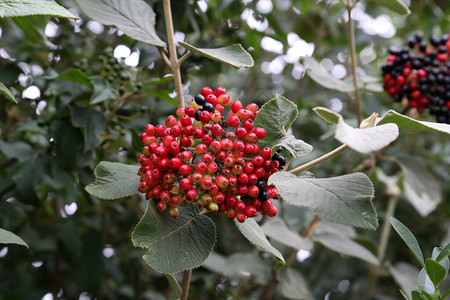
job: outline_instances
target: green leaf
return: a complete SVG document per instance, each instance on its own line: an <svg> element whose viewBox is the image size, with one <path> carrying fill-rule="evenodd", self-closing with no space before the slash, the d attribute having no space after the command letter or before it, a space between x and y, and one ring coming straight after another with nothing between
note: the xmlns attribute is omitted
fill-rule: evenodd
<svg viewBox="0 0 450 300"><path fill-rule="evenodd" d="M443 249L439 247L435 247L433 250L432 255L432 259L439 263L442 267L444 267L446 273L445 276L446 276L449 271L450 267L450 261L448 257L447 258L448 254L447 250L445 248ZM450 244L446 245L449 246ZM447 253L445 256L446 251ZM443 253L444 253L442 256L441 255ZM439 261L438 259L439 257Z"/></svg>
<svg viewBox="0 0 450 300"><path fill-rule="evenodd" d="M93 93L90 100L90 104L95 104L108 100L117 98L116 97L116 95L112 86L109 85L103 78L99 77L93 77L92 82L94 89Z"/></svg>
<svg viewBox="0 0 450 300"><path fill-rule="evenodd" d="M336 78L333 76L326 70L322 66L321 64L312 57L305 57L303 61L304 65L306 69L307 73L312 80L326 88L339 91L345 93L349 93L354 91L354 88L352 84Z"/></svg>
<svg viewBox="0 0 450 300"><path fill-rule="evenodd" d="M174 276L172 275L166 274L166 278L168 279L171 292L169 298L169 300L174 300L179 299L182 293L182 290L178 282Z"/></svg>
<svg viewBox="0 0 450 300"><path fill-rule="evenodd" d="M87 86L92 89L94 87L91 81L85 73L79 69L71 68L67 69L62 73L57 78L65 81L83 84Z"/></svg>
<svg viewBox="0 0 450 300"><path fill-rule="evenodd" d="M69 11L52 0L4 0L0 2L0 17L11 17L33 15L48 15L58 17L62 17L66 18L77 19L76 17L72 15Z"/></svg>
<svg viewBox="0 0 450 300"><path fill-rule="evenodd" d="M30 144L20 141L12 141L7 143L2 140L0 140L0 151L4 154L7 159L16 159L20 161L22 161L26 159L35 153L35 151L30 145Z"/></svg>
<svg viewBox="0 0 450 300"><path fill-rule="evenodd" d="M293 231L284 223L283 219L275 217L268 220L261 226L261 228L266 236L295 249L300 249L311 250L313 247L313 243L311 239L301 237L299 233Z"/></svg>
<svg viewBox="0 0 450 300"><path fill-rule="evenodd" d="M372 2L385 7L400 15L405 16L409 15L411 12L407 5L401 0L366 0Z"/></svg>
<svg viewBox="0 0 450 300"><path fill-rule="evenodd" d="M294 205L307 207L323 219L331 222L360 227L373 230L377 228L378 224L377 216L372 201L374 194L374 190L371 182L365 174L361 173L356 173L337 177L320 179L312 178L299 178L292 174L287 172L278 172L269 177L269 184L273 184L276 186L280 196L288 203Z"/></svg>
<svg viewBox="0 0 450 300"><path fill-rule="evenodd" d="M198 53L204 56L217 61L222 62L236 68L248 68L253 66L254 62L250 54L243 48L241 44L235 44L228 46L220 48L198 48L185 42L179 41L178 44L191 52Z"/></svg>
<svg viewBox="0 0 450 300"><path fill-rule="evenodd" d="M103 113L84 107L79 107L74 105L70 107L71 118L74 126L84 128L84 137L85 141L84 146L84 151L86 152L93 149L94 147L98 146L101 142L100 134L104 133L106 125L106 118Z"/></svg>
<svg viewBox="0 0 450 300"><path fill-rule="evenodd" d="M216 240L216 229L214 223L209 217L199 214L199 209L195 205L179 206L179 217L175 218L171 218L166 211L161 213L156 210L154 201L150 200L148 203L146 212L136 227L132 234L132 241L135 247L147 248L148 252L143 256L146 263L159 272L167 274L172 274L200 266L206 260L213 248Z"/></svg>
<svg viewBox="0 0 450 300"><path fill-rule="evenodd" d="M0 92L7 98L17 104L18 103L14 96L10 91L4 84L0 82Z"/></svg>
<svg viewBox="0 0 450 300"><path fill-rule="evenodd" d="M279 284L277 287L277 293L285 298L290 299L300 300L305 299L303 300L314 299L302 275L293 268L285 268L278 272L277 277Z"/></svg>
<svg viewBox="0 0 450 300"><path fill-rule="evenodd" d="M236 219L235 223L239 230L244 236L247 240L260 250L268 252L273 255L282 262L285 263L285 261L281 253L275 248L270 244L261 228L255 220L250 218L243 223L239 223Z"/></svg>
<svg viewBox="0 0 450 300"><path fill-rule="evenodd" d="M331 124L338 124L339 120L343 117L339 114L329 109L322 107L316 107L312 109L314 110L314 112L326 121Z"/></svg>
<svg viewBox="0 0 450 300"><path fill-rule="evenodd" d="M131 37L137 40L160 47L166 47L166 44L158 36L155 29L155 14L151 7L144 1L140 0L77 0L78 3L83 11L92 19L106 25L113 25Z"/></svg>
<svg viewBox="0 0 450 300"><path fill-rule="evenodd" d="M441 187L438 181L429 169L428 165L412 157L410 158L405 157L397 159L403 173L403 188L405 197L413 206L420 215L424 217L436 209L437 205L442 202Z"/></svg>
<svg viewBox="0 0 450 300"><path fill-rule="evenodd" d="M439 262L445 258L450 255L450 243L448 243L440 252L438 256L434 259L438 262Z"/></svg>
<svg viewBox="0 0 450 300"><path fill-rule="evenodd" d="M315 233L313 237L314 241L318 242L324 246L336 252L363 260L371 264L376 265L378 264L378 260L373 253L352 239L356 237L356 234L353 230L350 234L342 230L338 230L342 225L331 224L323 221L318 224L318 225Z"/></svg>
<svg viewBox="0 0 450 300"><path fill-rule="evenodd" d="M425 261L425 269L428 275L435 286L439 286L438 285L445 277L447 273L445 267L440 264L436 261L428 257Z"/></svg>
<svg viewBox="0 0 450 300"><path fill-rule="evenodd" d="M446 299L446 297L450 296L450 288L448 289L447 290L441 297L441 299Z"/></svg>
<svg viewBox="0 0 450 300"><path fill-rule="evenodd" d="M55 46L49 41L45 35L45 28L48 22L49 17L45 16L27 16L25 17L17 17L11 18L17 26L19 26L25 35L27 41L35 44L40 45L44 44L49 47Z"/></svg>
<svg viewBox="0 0 450 300"><path fill-rule="evenodd" d="M398 127L414 131L440 132L443 133L450 134L450 124L445 124L432 122L420 121L416 120L404 115L398 113L392 110L390 110L378 121L377 125L392 123L396 124Z"/></svg>
<svg viewBox="0 0 450 300"><path fill-rule="evenodd" d="M298 114L297 107L294 103L283 97L277 94L274 98L263 105L255 119L255 127L263 127L266 131L266 137L258 141L259 147L269 147L272 149L281 146L285 147L294 157L297 157L306 155L312 151L312 146L288 134L287 131L296 119Z"/></svg>
<svg viewBox="0 0 450 300"><path fill-rule="evenodd" d="M398 127L394 124L388 124L362 129L358 128L354 128L345 123L344 119L340 117L335 134L335 138L341 142L348 145L352 149L361 153L368 153L380 150L388 145L398 137L399 132Z"/></svg>
<svg viewBox="0 0 450 300"><path fill-rule="evenodd" d="M25 241L18 236L11 232L0 228L0 244L16 244L26 246L28 249L29 247Z"/></svg>
<svg viewBox="0 0 450 300"><path fill-rule="evenodd" d="M415 290L413 292L412 290L411 297L412 295L412 300L428 300L426 296L423 295L421 291Z"/></svg>
<svg viewBox="0 0 450 300"><path fill-rule="evenodd" d="M424 260L422 252L418 243L416 239L409 229L397 219L391 216L388 216L389 220L391 224L396 231L407 245L421 266L424 267Z"/></svg>
<svg viewBox="0 0 450 300"><path fill-rule="evenodd" d="M94 172L96 177L96 181L90 184L85 188L88 193L96 197L103 199L111 200L138 194L138 189L140 182L140 178L138 175L139 166L125 164L121 163L109 162L104 161L99 163Z"/></svg>

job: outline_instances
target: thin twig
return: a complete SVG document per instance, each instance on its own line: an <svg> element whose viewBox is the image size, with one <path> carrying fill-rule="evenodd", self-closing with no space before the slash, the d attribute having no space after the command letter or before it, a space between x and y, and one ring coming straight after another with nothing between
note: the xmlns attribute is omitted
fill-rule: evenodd
<svg viewBox="0 0 450 300"><path fill-rule="evenodd" d="M296 174L300 172L305 171L328 160L340 154L350 148L345 144L344 144L332 151L326 154L307 163L300 166L289 171L291 173Z"/></svg>
<svg viewBox="0 0 450 300"><path fill-rule="evenodd" d="M163 60L169 68L171 68L171 64L169 58L168 58L166 53L165 52L161 47L157 47L158 51L159 49L160 54L163 59Z"/></svg>
<svg viewBox="0 0 450 300"><path fill-rule="evenodd" d="M180 69L178 65L178 61L175 42L174 37L174 30L173 26L171 9L170 0L164 0L164 13L168 39L170 59L170 65L174 78L175 89L177 97L178 108L184 108L184 100L183 96L181 76Z"/></svg>
<svg viewBox="0 0 450 300"><path fill-rule="evenodd" d="M189 51L183 55L178 61L178 66L177 66L179 69L182 63L183 62L189 57L192 55L192 52Z"/></svg>
<svg viewBox="0 0 450 300"><path fill-rule="evenodd" d="M356 106L356 112L358 123L359 125L362 120L361 105L361 97L359 87L358 88L357 68L356 49L355 42L354 23L351 17L351 12L356 2L353 5L352 1L345 1L346 9L347 7L348 17L349 43L349 45L351 56L351 61L352 73L354 89L355 89L354 98Z"/></svg>
<svg viewBox="0 0 450 300"><path fill-rule="evenodd" d="M190 282L192 271L192 269L188 269L183 272L182 285L181 284L182 289L182 293L180 299L181 300L187 300L189 291Z"/></svg>

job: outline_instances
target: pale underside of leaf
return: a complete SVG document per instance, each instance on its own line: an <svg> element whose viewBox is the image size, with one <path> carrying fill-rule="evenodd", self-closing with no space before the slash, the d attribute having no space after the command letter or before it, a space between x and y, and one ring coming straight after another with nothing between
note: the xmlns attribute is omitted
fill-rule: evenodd
<svg viewBox="0 0 450 300"><path fill-rule="evenodd" d="M239 230L244 236L247 240L260 250L268 252L275 256L279 260L284 263L285 261L281 253L275 248L270 244L261 228L254 219L248 219L243 223L239 223L235 218L235 223Z"/></svg>
<svg viewBox="0 0 450 300"><path fill-rule="evenodd" d="M388 124L362 129L354 128L345 123L342 117L338 122L335 134L335 138L341 142L347 145L354 150L363 153L368 153L380 150L388 145L398 137L399 133L398 127L394 124Z"/></svg>
<svg viewBox="0 0 450 300"><path fill-rule="evenodd" d="M401 0L366 0L372 2L385 7L400 15L405 16L409 15L411 12L407 5Z"/></svg>
<svg viewBox="0 0 450 300"><path fill-rule="evenodd" d="M281 243L289 246L293 248L298 249L311 250L313 247L313 243L311 239L301 237L299 233L295 232L288 228L284 221L280 218L272 218L264 223L261 227L263 231L268 237L273 239Z"/></svg>
<svg viewBox="0 0 450 300"><path fill-rule="evenodd" d="M331 124L338 124L339 120L341 117L341 115L327 108L321 107L316 107L312 110L314 110L314 112L326 121Z"/></svg>
<svg viewBox="0 0 450 300"><path fill-rule="evenodd" d="M52 0L4 0L0 2L0 17L13 17L33 15L45 15L68 18L77 19L74 15L72 15L69 11Z"/></svg>
<svg viewBox="0 0 450 300"><path fill-rule="evenodd" d="M246 68L253 67L254 63L253 59L249 53L243 48L241 44L234 44L229 46L218 48L198 48L185 42L180 41L178 44L191 52L198 53L208 58L222 62L236 68Z"/></svg>
<svg viewBox="0 0 450 300"><path fill-rule="evenodd" d="M166 47L166 44L157 36L155 28L155 20L156 16L153 10L148 4L141 0L77 0L83 11L91 18L105 25L113 25L117 27L126 34L135 39L144 42L160 47Z"/></svg>

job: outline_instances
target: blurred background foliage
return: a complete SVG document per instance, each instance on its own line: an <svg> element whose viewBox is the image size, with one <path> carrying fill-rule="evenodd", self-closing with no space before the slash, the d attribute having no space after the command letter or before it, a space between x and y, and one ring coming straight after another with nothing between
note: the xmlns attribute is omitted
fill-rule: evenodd
<svg viewBox="0 0 450 300"><path fill-rule="evenodd" d="M10 88L19 101L18 105L0 98L0 227L12 231L24 239L31 248L0 244L0 299L166 299L170 293L167 278L146 266L142 258L144 251L131 246L130 235L143 213L146 202L137 196L113 201L103 201L88 195L83 188L94 180L93 169L102 160L135 163L141 147L139 135L147 123L159 124L177 108L170 73L155 47L133 40L112 27L104 26L84 16L74 1L58 1L81 19L77 21L40 16L0 19L0 81ZM185 96L187 100L204 86L224 86L234 99L262 104L278 93L297 103L300 116L291 128L295 135L314 146L313 154L293 161L292 167L332 150L340 144L333 137L333 128L311 112L314 106L323 106L339 112L355 126L354 106L348 95L324 88L308 78L300 58L311 55L337 78L351 78L345 8L339 1L259 0L190 0L172 2L176 37L198 47L219 47L240 42L251 54L255 62L254 68L237 70L195 54L181 66ZM415 284L417 268L408 250L397 236L391 236L386 256L388 267L394 266L395 279L386 271L372 291L368 287L374 278L368 263L330 250L321 243L315 243L313 249L297 251L271 240L293 264L276 282L272 275L277 266L273 258L255 250L222 214L213 218L218 228L218 239L213 257L193 272L190 299L263 299L267 289L277 287L271 299L297 299L299 291L291 290L303 279L314 299L400 299L399 284L404 289ZM444 134L401 132L398 140L386 150L367 156L350 151L312 170L316 177L332 177L356 171L366 172L374 181L376 190L375 204L382 224L389 196L381 172L398 178L399 187L405 190L405 182L422 182L425 195L438 195L428 205L440 197L441 203L429 214L411 205L411 199L421 194L402 194L395 215L414 232L426 256L430 256L433 248L450 241L450 141ZM420 30L425 36L445 34L450 27L450 6L448 1L416 0L408 4L413 14L402 17L372 2L360 1L353 12L360 76L380 78L380 66L388 56L388 46L406 46L408 37ZM384 94L365 91L362 105L364 117L392 109L400 112L404 109ZM349 240L376 253L381 231L352 230L334 226L341 232L346 232ZM314 216L301 208L284 207L284 216L291 228L301 232ZM157 14L157 34L166 41L162 2L147 0ZM434 117L425 114L415 117L432 122ZM400 159L409 167L402 169L393 161ZM332 227L325 223L320 223L326 233Z"/></svg>

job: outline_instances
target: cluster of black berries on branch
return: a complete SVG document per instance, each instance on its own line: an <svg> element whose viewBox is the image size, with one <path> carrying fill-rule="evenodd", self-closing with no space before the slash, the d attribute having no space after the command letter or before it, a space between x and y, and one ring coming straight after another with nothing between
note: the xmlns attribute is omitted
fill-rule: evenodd
<svg viewBox="0 0 450 300"><path fill-rule="evenodd" d="M225 212L231 220L235 218L242 223L248 218L255 217L259 211L262 215L273 216L277 214L277 209L270 200L279 197L275 187L266 185L270 175L282 169L286 163L286 159L280 155L281 147L274 154L269 147L261 149L256 142L266 136L265 129L254 126L254 120L259 111L258 105L251 103L245 109L239 100L232 102L223 87L219 87L214 91L208 87L204 87L188 106L177 110L176 117L172 115L167 118L164 125L147 124L140 138L144 145L142 153L139 157L141 182L139 192L145 193L146 199L153 199L157 202L156 207L160 212L168 209L170 217L177 217L179 213L178 206L183 203L193 203L200 207L212 211ZM231 108L226 119L222 114L225 107Z"/></svg>
<svg viewBox="0 0 450 300"><path fill-rule="evenodd" d="M428 109L429 113L435 116L438 123L450 123L450 33L441 37L431 36L428 42L424 40L422 33L418 33L409 39L408 47L399 48L389 48L390 55L382 67L384 83L384 88L395 100L416 109L421 113Z"/></svg>

